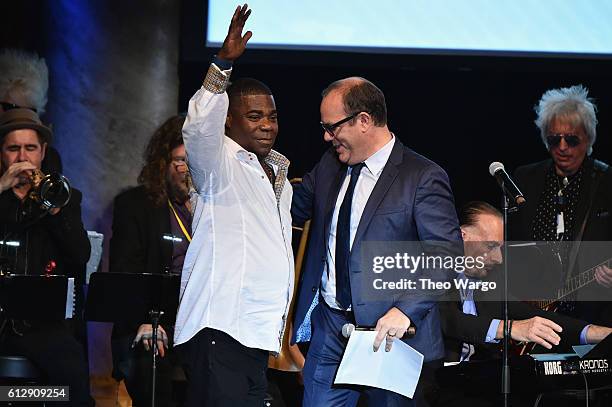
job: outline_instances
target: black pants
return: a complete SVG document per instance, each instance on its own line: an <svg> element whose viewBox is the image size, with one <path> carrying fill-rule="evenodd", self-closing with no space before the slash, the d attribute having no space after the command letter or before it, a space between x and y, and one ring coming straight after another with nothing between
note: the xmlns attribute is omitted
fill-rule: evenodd
<svg viewBox="0 0 612 407"><path fill-rule="evenodd" d="M18 327L23 336L15 334L8 325L0 345L1 352L5 354L15 354L26 357L41 370L45 377L43 384L69 386L70 403L52 403L58 407L63 405L78 406L93 406L94 402L90 395L88 367L82 345L78 342L64 323L35 323L30 327Z"/></svg>
<svg viewBox="0 0 612 407"><path fill-rule="evenodd" d="M248 348L221 331L205 328L186 343L177 347L182 361L187 380L186 398L185 407L217 407L222 406L261 407L266 393L267 385L266 374L268 359L268 352L260 349Z"/></svg>

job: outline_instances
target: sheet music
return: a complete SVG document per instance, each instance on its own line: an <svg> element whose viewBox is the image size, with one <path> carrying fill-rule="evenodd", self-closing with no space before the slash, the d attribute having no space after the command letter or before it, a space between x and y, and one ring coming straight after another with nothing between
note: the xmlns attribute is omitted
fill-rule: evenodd
<svg viewBox="0 0 612 407"><path fill-rule="evenodd" d="M66 302L66 306L65 319L69 319L73 318L74 314L75 304L75 283L74 278L68 278L67 281Z"/></svg>
<svg viewBox="0 0 612 407"><path fill-rule="evenodd" d="M89 231L87 232L91 247L91 253L89 261L87 262L86 275L86 283L84 284L89 284L90 277L92 273L98 271L99 265L101 260L103 249L103 245L104 235L94 231Z"/></svg>

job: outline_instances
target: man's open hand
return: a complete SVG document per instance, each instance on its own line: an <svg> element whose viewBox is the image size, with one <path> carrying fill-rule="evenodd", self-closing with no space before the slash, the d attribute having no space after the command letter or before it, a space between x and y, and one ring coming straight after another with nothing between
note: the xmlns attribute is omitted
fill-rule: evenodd
<svg viewBox="0 0 612 407"><path fill-rule="evenodd" d="M373 345L374 352L377 352L384 339L386 342L385 351L390 352L394 338L402 338L409 327L410 327L411 323L410 319L401 311L397 308L393 307L382 317L377 322L375 329L378 332Z"/></svg>
<svg viewBox="0 0 612 407"><path fill-rule="evenodd" d="M244 26L251 13L251 11L246 3L242 6L238 6L233 15L229 28L228 33L218 54L218 58L232 62L242 55L246 47L246 45L252 35L252 31L247 31L243 36L242 33Z"/></svg>
<svg viewBox="0 0 612 407"><path fill-rule="evenodd" d="M513 321L511 333L511 338L518 341L525 342L534 342L548 349L559 344L561 339L558 333L562 333L562 327L548 319L536 316L532 318L524 320L517 320ZM503 338L503 333L501 333L503 324L499 323L497 340Z"/></svg>

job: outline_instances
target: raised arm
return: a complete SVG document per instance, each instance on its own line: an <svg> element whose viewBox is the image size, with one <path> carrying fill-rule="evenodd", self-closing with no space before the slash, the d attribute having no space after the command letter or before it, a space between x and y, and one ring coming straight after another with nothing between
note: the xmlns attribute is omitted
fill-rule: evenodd
<svg viewBox="0 0 612 407"><path fill-rule="evenodd" d="M188 113L183 129L183 137L188 158L188 162L194 186L199 193L204 194L208 191L215 192L231 182L231 174L223 152L224 146L223 140L229 101L225 92L231 72L231 63L241 56L252 33L248 32L242 35L244 25L251 12L246 4L241 7L237 7L232 18L226 38L215 62L211 64L203 84L189 102Z"/></svg>

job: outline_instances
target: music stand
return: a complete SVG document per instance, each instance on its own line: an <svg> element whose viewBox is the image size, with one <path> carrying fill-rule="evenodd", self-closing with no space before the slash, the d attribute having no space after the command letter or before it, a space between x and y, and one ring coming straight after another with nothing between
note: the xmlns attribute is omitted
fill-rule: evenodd
<svg viewBox="0 0 612 407"><path fill-rule="evenodd" d="M607 335L607 336L585 355L580 359L605 359L612 358L612 334Z"/></svg>
<svg viewBox="0 0 612 407"><path fill-rule="evenodd" d="M68 296L68 277L61 275L7 275L0 277L0 307L8 318L27 320L39 320L43 321L62 320L72 317L72 311L67 314Z"/></svg>
<svg viewBox="0 0 612 407"><path fill-rule="evenodd" d="M152 407L155 407L157 335L158 326L162 322L167 325L174 324L178 305L180 282L180 276L171 274L152 274L96 272L91 274L84 318L88 321L109 322L117 323L121 322L138 324L151 323L153 328L152 339L152 392L151 397Z"/></svg>

